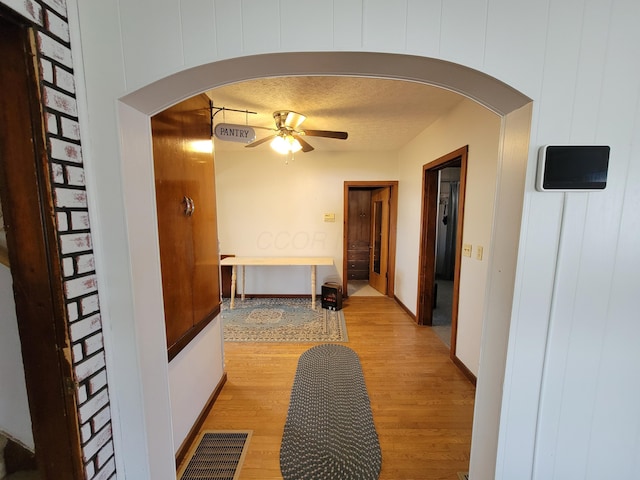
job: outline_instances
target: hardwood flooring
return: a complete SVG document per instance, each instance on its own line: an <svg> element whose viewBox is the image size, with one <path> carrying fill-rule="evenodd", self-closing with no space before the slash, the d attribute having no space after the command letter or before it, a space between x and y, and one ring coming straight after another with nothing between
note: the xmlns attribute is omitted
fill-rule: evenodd
<svg viewBox="0 0 640 480"><path fill-rule="evenodd" d="M468 467L475 391L474 387L450 360L447 347L428 327L418 327L393 299L386 297L350 297L343 306L349 338L347 345L359 354L383 456L380 479L397 480L458 480L457 472L467 471ZM315 344L229 343L225 344L227 381L201 429L221 429L254 430L240 476L241 480L266 480L282 478L279 467L279 450L289 402L290 393L299 355Z"/></svg>

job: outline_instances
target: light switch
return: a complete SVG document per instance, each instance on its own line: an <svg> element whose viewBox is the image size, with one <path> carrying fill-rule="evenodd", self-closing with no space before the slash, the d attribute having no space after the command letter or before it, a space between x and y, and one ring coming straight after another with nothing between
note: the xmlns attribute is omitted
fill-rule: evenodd
<svg viewBox="0 0 640 480"><path fill-rule="evenodd" d="M471 257L472 249L472 245L470 244L465 244L464 243L462 252L463 256L467 257Z"/></svg>
<svg viewBox="0 0 640 480"><path fill-rule="evenodd" d="M324 218L324 222L335 222L335 213L325 213L323 217Z"/></svg>
<svg viewBox="0 0 640 480"><path fill-rule="evenodd" d="M476 248L476 259L478 260L482 260L483 256L483 246L479 245Z"/></svg>

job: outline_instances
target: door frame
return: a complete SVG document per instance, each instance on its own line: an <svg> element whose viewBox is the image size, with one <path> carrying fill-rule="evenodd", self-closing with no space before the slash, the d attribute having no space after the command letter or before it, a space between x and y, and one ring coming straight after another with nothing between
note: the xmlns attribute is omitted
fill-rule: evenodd
<svg viewBox="0 0 640 480"><path fill-rule="evenodd" d="M26 384L38 468L44 479L63 478L79 480L84 478L76 403L76 393L64 296L64 289L47 152L37 76L36 56L33 47L36 43L33 30L0 10L2 50L6 57L0 69L0 87L10 85L10 89L2 88L11 95L0 95L0 105L4 118L11 118L11 122L0 121L1 138L7 139L0 147L0 176L3 211L7 227L6 235Z"/></svg>
<svg viewBox="0 0 640 480"><path fill-rule="evenodd" d="M455 355L456 347L459 293L464 215L468 153L468 145L449 153L423 166L422 185L421 232L420 237L418 288L416 319L419 325L432 325L433 317L435 270L437 219L439 200L439 171L447 167L460 166L460 185L458 197L458 210L453 290L452 297L451 341L450 354L453 359Z"/></svg>
<svg viewBox="0 0 640 480"><path fill-rule="evenodd" d="M394 289L395 281L396 246L397 240L397 217L398 195L398 181L345 181L344 185L343 202L344 206L343 223L343 258L342 267L343 289L343 295L348 298L348 275L347 270L348 264L347 260L348 240L349 208L349 190L352 188L372 188L370 189L389 187L390 191L389 220L389 240L388 259L387 296L394 298L395 293Z"/></svg>

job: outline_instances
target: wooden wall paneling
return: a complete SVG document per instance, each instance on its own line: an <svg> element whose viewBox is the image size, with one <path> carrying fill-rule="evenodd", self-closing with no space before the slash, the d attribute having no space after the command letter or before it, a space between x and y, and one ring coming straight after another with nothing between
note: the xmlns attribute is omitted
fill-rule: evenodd
<svg viewBox="0 0 640 480"><path fill-rule="evenodd" d="M211 140L209 100L205 95L201 95L187 100L152 117L152 127L157 211L167 340L170 359L174 356L211 320L219 313L220 305L219 260L215 195L214 159L212 153L199 151L194 148L193 142ZM193 213L188 215L186 198L192 200Z"/></svg>

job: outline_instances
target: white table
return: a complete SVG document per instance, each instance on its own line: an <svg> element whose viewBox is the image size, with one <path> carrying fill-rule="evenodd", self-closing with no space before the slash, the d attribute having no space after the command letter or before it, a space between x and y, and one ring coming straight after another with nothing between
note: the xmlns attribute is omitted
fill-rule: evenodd
<svg viewBox="0 0 640 480"><path fill-rule="evenodd" d="M315 311L316 303L316 267L320 265L323 266L333 266L333 258L329 257L226 257L219 262L223 266L232 266L231 289L230 309L235 307L235 300L237 276L237 266L242 266L242 286L241 297L244 301L245 295L245 266L311 266L311 308Z"/></svg>

